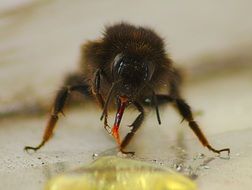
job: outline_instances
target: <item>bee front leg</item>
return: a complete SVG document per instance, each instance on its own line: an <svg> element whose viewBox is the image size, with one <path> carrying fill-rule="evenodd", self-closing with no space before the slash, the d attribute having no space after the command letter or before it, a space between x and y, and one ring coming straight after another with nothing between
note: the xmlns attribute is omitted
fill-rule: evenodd
<svg viewBox="0 0 252 190"><path fill-rule="evenodd" d="M39 149L52 137L53 131L55 127L58 120L59 114L60 113L64 114L63 113L63 109L65 105L67 99L71 93L71 92L75 91L79 92L83 94L85 92L86 88L86 86L84 85L76 85L74 86L68 87L64 87L60 90L58 92L55 99L52 113L46 127L41 143L37 146L33 147L31 146L27 146L23 149L27 151L30 150L38 151L37 150Z"/></svg>
<svg viewBox="0 0 252 190"><path fill-rule="evenodd" d="M130 126L131 127L131 131L127 134L120 145L120 150L122 153L129 154L134 154L134 152L130 152L124 151L124 149L129 143L138 129L139 129L144 119L144 109L139 103L135 102L132 104L134 104L140 113L134 121Z"/></svg>

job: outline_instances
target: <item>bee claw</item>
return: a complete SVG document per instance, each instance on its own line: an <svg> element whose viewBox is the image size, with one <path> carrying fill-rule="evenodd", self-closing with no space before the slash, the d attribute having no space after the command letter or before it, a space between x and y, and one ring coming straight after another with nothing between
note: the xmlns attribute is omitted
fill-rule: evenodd
<svg viewBox="0 0 252 190"><path fill-rule="evenodd" d="M120 152L124 154L134 156L135 154L135 152L131 151L125 151L121 149L120 148Z"/></svg>
<svg viewBox="0 0 252 190"><path fill-rule="evenodd" d="M39 148L37 147L25 146L24 149L24 151L28 152L32 151L36 152Z"/></svg>
<svg viewBox="0 0 252 190"><path fill-rule="evenodd" d="M61 110L61 114L65 117L65 113L62 111Z"/></svg>
<svg viewBox="0 0 252 190"><path fill-rule="evenodd" d="M182 122L186 119L184 118L183 118L180 123L184 123Z"/></svg>
<svg viewBox="0 0 252 190"><path fill-rule="evenodd" d="M132 125L127 125L127 127L131 128L135 127Z"/></svg>
<svg viewBox="0 0 252 190"><path fill-rule="evenodd" d="M112 131L110 126L108 125L104 125L104 129L109 133L107 134L111 134L111 130Z"/></svg>

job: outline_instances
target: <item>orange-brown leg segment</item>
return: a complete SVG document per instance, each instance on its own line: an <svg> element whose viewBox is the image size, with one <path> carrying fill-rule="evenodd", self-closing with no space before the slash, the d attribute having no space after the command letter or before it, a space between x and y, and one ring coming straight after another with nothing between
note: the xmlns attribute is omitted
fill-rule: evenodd
<svg viewBox="0 0 252 190"><path fill-rule="evenodd" d="M188 121L190 127L203 145L204 146L205 146L210 150L217 153L222 153L220 152L227 151L229 155L231 149L227 148L218 150L214 148L211 146L203 133L196 122L194 121L190 106L186 103L183 99L179 98L177 88L176 90L177 86L175 85L170 85L174 87L173 88L171 94L173 95L156 95L157 99L157 103L160 105L167 103L175 102L176 106L176 107L181 115L182 115L183 119L184 121L184 119ZM149 105L145 103L147 106Z"/></svg>
<svg viewBox="0 0 252 190"><path fill-rule="evenodd" d="M230 153L230 149L228 148L218 150L214 148L211 146L201 130L198 125L194 120L191 110L190 106L181 98L180 93L180 88L182 80L181 74L180 74L179 70L175 69L173 69L171 73L173 75L172 76L169 82L170 90L169 97L171 97L175 103L177 108L179 112L183 118L183 120L185 119L188 123L190 127L203 145L204 146L208 148L210 150L218 154L224 151L228 152L228 154Z"/></svg>
<svg viewBox="0 0 252 190"><path fill-rule="evenodd" d="M66 101L71 92L76 91L83 93L85 89L86 91L86 86L78 85L70 87L64 87L57 93L53 108L52 115L51 115L46 127L41 143L37 146L33 147L31 146L27 146L23 149L28 150L33 150L35 151L39 149L52 137L53 131L56 125L58 118L59 113L62 113L63 115L63 109Z"/></svg>
<svg viewBox="0 0 252 190"><path fill-rule="evenodd" d="M194 121L190 107L183 99L175 99L176 106L178 109L178 110L184 119L188 121L190 127L198 138L203 145L204 146L205 146L210 150L214 152L219 154L224 151L228 152L228 154L230 154L230 150L229 148L221 149L220 150L216 149L211 146L201 130L196 122Z"/></svg>
<svg viewBox="0 0 252 190"><path fill-rule="evenodd" d="M132 103L138 108L138 109L141 113L140 114L136 119L130 126L132 128L130 132L130 133L127 134L122 143L121 143L120 139L119 130L120 123L125 109L128 104L129 103L127 98L121 97L119 97L118 100L118 108L115 119L114 125L112 129L112 134L116 141L118 145L119 149L122 153L129 154L134 154L134 152L127 152L123 150L127 145L130 141L135 133L142 123L144 114L143 109L141 105L135 102Z"/></svg>
<svg viewBox="0 0 252 190"><path fill-rule="evenodd" d="M119 147L120 147L121 144L119 132L119 128L123 114L125 109L127 105L127 100L123 98L119 97L118 102L118 108L115 118L114 124L112 130L112 135L116 141Z"/></svg>

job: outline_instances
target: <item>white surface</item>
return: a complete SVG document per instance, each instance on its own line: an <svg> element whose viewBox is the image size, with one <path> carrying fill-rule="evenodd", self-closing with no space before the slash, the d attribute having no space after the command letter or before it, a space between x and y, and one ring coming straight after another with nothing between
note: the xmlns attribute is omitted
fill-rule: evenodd
<svg viewBox="0 0 252 190"><path fill-rule="evenodd" d="M251 79L251 72L246 71L229 77L222 77L188 86L185 91L185 95L194 109L200 109L204 114L196 117L212 145L217 148L231 147L231 158L228 160L219 158L214 154L203 148L192 132L187 126L186 122L180 125L180 119L170 106L161 111L163 125L158 127L156 120L155 114L151 112L148 118L127 149L136 151L136 159L151 161L156 160L157 164L161 163L166 166L174 168L174 164L183 164L183 173L191 175L193 173L198 176L196 180L201 190L220 189L249 189L251 184L252 168L250 162L252 158L252 144L251 137L252 133L251 114L251 101L249 101L252 92L250 84L247 79ZM78 109L67 112L67 117L61 117L53 139L42 149L38 152L33 154L28 154L22 151L25 145L36 145L40 141L47 118L46 117L9 120L1 122L0 135L0 172L1 184L9 189L41 189L46 180L51 176L74 167L90 163L92 159L92 153L102 154L104 151L115 147L115 143L102 127L102 123L99 121L100 111L95 111L96 107L92 108L87 106L82 109ZM126 125L130 123L135 116L135 113L127 113L121 126L121 131L125 134L127 129ZM193 159L198 153L203 153L207 156L202 159ZM228 88L228 86L234 83L233 78L237 78L236 85ZM237 92L229 96L225 96L233 91ZM114 113L110 113L111 121L114 117ZM214 159L207 164L203 163L210 159ZM179 145L186 152L180 152ZM182 140L178 135L184 134ZM227 87L223 90L224 83Z"/></svg>
<svg viewBox="0 0 252 190"><path fill-rule="evenodd" d="M251 1L204 1L196 0L188 2L174 1L124 1L119 3L115 0L106 1L84 1L80 0L72 1L64 0L60 1L50 1L1 14L0 21L0 84L1 88L0 101L1 108L6 106L37 101L49 104L65 73L76 68L79 57L79 46L88 39L96 39L100 34L104 24L124 20L139 24L151 26L167 39L167 47L173 59L185 64L193 58L209 52L220 52L224 49L241 44L251 42L252 23L251 19ZM152 112L130 145L128 149L136 151L136 159L151 160L156 160L170 167L180 163L184 164L184 169L191 167L190 171L194 172L199 176L196 180L201 190L220 189L249 189L251 185L252 173L251 163L252 155L252 143L251 139L252 131L251 109L252 105L251 70L241 71L236 70L222 75L212 76L186 85L184 91L184 96L196 112L202 112L196 118L211 143L217 148L230 147L232 152L230 160L221 159L203 148L187 126L185 122L180 124L181 119L174 111L171 106L165 107L161 114L163 124L159 127L156 122L155 113ZM103 130L102 125L99 121L100 111L97 111L95 106L87 106L82 109L77 109L67 113L67 117L61 118L53 140L40 151L30 155L23 152L23 146L28 145L35 145L40 141L47 117L36 118L30 117L5 119L1 118L0 129L0 180L1 186L8 190L21 189L41 189L46 180L53 175L76 166L89 163L92 159L92 153L100 153L115 146L113 139ZM124 134L127 130L126 125L135 118L135 113L128 113L124 118L121 129ZM207 169L201 168L201 163L213 157L213 161L207 164ZM207 156L203 159L193 159L197 154L203 152ZM186 154L181 154L177 146L181 146L186 150ZM180 133L184 134L184 139L180 140ZM113 121L114 113L109 117Z"/></svg>

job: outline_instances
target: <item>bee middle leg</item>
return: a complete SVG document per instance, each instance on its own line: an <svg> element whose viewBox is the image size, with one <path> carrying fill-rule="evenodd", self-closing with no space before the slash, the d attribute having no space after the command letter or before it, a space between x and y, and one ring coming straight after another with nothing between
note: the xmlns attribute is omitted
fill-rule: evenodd
<svg viewBox="0 0 252 190"><path fill-rule="evenodd" d="M59 117L59 113L62 113L63 115L63 109L65 105L67 99L72 92L76 91L81 93L85 95L86 90L87 86L83 84L84 85L76 85L68 87L64 87L60 90L58 92L55 99L52 113L46 127L41 143L37 146L33 147L31 146L27 146L23 149L28 150L33 150L35 151L39 149L52 137L53 131L55 127Z"/></svg>
<svg viewBox="0 0 252 190"><path fill-rule="evenodd" d="M134 121L130 126L131 127L131 131L127 134L120 145L120 151L123 153L130 154L134 154L134 152L130 152L124 151L124 149L129 143L138 129L139 129L144 119L144 109L139 103L135 102L132 104L134 104L140 113Z"/></svg>

